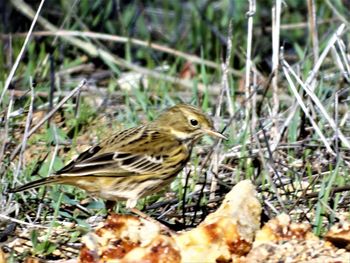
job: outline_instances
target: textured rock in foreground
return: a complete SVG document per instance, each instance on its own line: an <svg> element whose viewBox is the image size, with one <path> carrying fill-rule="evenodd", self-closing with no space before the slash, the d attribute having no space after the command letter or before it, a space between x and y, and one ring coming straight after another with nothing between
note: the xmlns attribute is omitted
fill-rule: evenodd
<svg viewBox="0 0 350 263"><path fill-rule="evenodd" d="M217 211L211 214L197 227L187 232L184 232L174 236L176 243L180 249L182 258L182 262L231 262L231 258L237 258L248 253L251 247L256 232L260 227L260 222L261 206L256 197L256 192L254 187L250 181L246 180L239 183L227 194L223 202Z"/></svg>
<svg viewBox="0 0 350 263"><path fill-rule="evenodd" d="M110 215L103 226L98 229L94 232L83 237L83 246L80 253L80 262L117 262L114 260L121 260L119 262L180 262L181 257L174 241L171 237L161 234L159 226L144 219L126 215Z"/></svg>
<svg viewBox="0 0 350 263"><path fill-rule="evenodd" d="M331 228L323 240L312 234L310 224L293 223L288 215L282 214L271 220L259 230L259 223L261 207L257 199L255 190L250 181L242 181L233 188L231 192L226 195L225 199L217 211L209 215L199 226L189 231L171 234L161 231L164 227L158 223L128 215L112 215L93 232L85 236L82 241L83 245L78 259L67 261L55 261L60 263L67 262L74 263L78 261L83 263L88 262L149 263L184 263L199 262L203 263L218 262L223 263L228 262L249 263L302 262L330 262L345 263L350 262L350 252L336 247L343 247L349 249L350 231L350 224L344 220Z"/></svg>
<svg viewBox="0 0 350 263"><path fill-rule="evenodd" d="M320 239L311 233L311 228L310 224L292 223L288 215L282 214L266 223L262 229L258 231L252 249L246 257L241 259L239 262L253 263L278 262L296 262L300 263L307 262L319 262L322 263L329 262L345 263L350 261L350 253L345 251L344 249L338 249L329 242Z"/></svg>
<svg viewBox="0 0 350 263"><path fill-rule="evenodd" d="M260 204L256 197L256 192L251 182L247 180L239 183L228 193L219 209L210 215L195 229L169 236L161 231L160 226L146 220L124 215L111 215L104 224L94 232L84 237L83 244L80 254L80 262L165 262L169 263L176 262L230 262L249 252L256 232L259 228L259 222L261 210Z"/></svg>
<svg viewBox="0 0 350 263"><path fill-rule="evenodd" d="M330 242L337 247L341 248L345 248L348 251L350 251L350 222L346 221L346 219L342 220L331 227L331 228L327 233L324 238L325 238L325 240Z"/></svg>
<svg viewBox="0 0 350 263"><path fill-rule="evenodd" d="M94 232L84 237L80 257L80 262L117 262L124 263L141 262L153 263L207 262L238 262L242 263L289 262L350 262L350 253L343 249L338 249L329 242L316 237L312 232L310 224L293 223L288 215L282 214L266 223L261 230L259 224L261 209L260 203L257 199L255 190L250 181L243 181L238 184L226 195L225 199L218 210L210 215L199 225L195 229L170 235L161 231L161 225L137 217L124 215L111 215L105 223ZM331 230L326 238L340 240L349 240L349 224L343 224L341 228Z"/></svg>

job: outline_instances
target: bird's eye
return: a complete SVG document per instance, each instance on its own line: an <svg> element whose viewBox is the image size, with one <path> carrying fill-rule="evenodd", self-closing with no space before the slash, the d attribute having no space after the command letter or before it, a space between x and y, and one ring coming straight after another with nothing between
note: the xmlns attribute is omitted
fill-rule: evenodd
<svg viewBox="0 0 350 263"><path fill-rule="evenodd" d="M192 119L191 118L190 123L192 126L197 126L198 125L198 121L196 119Z"/></svg>

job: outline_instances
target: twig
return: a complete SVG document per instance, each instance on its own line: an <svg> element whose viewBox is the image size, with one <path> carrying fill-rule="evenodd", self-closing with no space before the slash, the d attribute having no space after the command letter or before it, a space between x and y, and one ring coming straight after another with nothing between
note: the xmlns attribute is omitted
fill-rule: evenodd
<svg viewBox="0 0 350 263"><path fill-rule="evenodd" d="M280 29L283 30L290 30L303 29L308 27L309 25L309 23L303 22L299 22L297 23L281 24ZM336 18L332 18L330 19L318 20L317 23L317 25L330 24L338 21L340 20ZM267 26L269 27L266 27L266 31L272 31L272 27L271 26Z"/></svg>
<svg viewBox="0 0 350 263"><path fill-rule="evenodd" d="M330 191L330 196L332 196L336 193L347 191L350 191L350 185L344 185L346 186L333 187ZM319 196L319 192L312 192L314 193L309 193L305 195L305 198L315 198Z"/></svg>
<svg viewBox="0 0 350 263"><path fill-rule="evenodd" d="M32 76L30 79L30 90L31 98L27 116L26 121L25 127L22 140L20 154L18 162L16 171L14 173L14 178L12 182L12 187L14 186L17 181L18 183L18 176L20 173L25 164L24 154L26 147L30 126L32 121L34 105L34 100L35 96Z"/></svg>
<svg viewBox="0 0 350 263"><path fill-rule="evenodd" d="M313 55L314 65L316 65L319 55L318 40L317 35L317 31L315 27L316 19L315 5L314 0L307 0L308 7L308 11L309 17L308 15L309 23L309 32L312 44ZM307 104L309 108L312 113L315 113L315 110L312 102L310 97L307 97ZM315 90L317 84L317 80L314 78L309 84L311 90ZM305 116L303 116L303 117L305 121ZM315 114L311 115L315 116Z"/></svg>
<svg viewBox="0 0 350 263"><path fill-rule="evenodd" d="M192 226L196 225L195 224L195 222L197 215L197 211L199 210L200 206L201 200L204 194L205 185L206 185L204 182L200 190L198 199L197 200L194 210L194 214L192 218L191 225ZM204 180L205 183L207 180L207 172L205 172L204 175L205 175Z"/></svg>
<svg viewBox="0 0 350 263"><path fill-rule="evenodd" d="M249 10L246 15L248 16L248 26L247 45L246 58L246 62L245 89L245 99L246 99L250 96L251 92L250 84L251 64L252 64L251 57L252 50L253 24L253 17L256 11L256 4L255 0L249 0ZM247 123L249 119L249 115L251 108L251 103L247 100L245 113L246 117L246 123Z"/></svg>
<svg viewBox="0 0 350 263"><path fill-rule="evenodd" d="M312 84L318 71L322 64L331 47L333 47L335 42L340 39L337 37L341 34L344 29L344 24L343 24L338 27L338 28L335 34L333 34L333 35L329 41L327 46L318 59L312 71L308 77L305 83L305 85ZM289 126L290 121L292 120L294 116L297 111L298 105L298 101L296 101L292 108L288 117L287 117L281 130L281 133L283 133L285 129ZM330 150L330 146L329 145L327 141L326 142L325 137L322 141L327 143L328 145L328 146L325 147L329 150ZM323 133L318 129L317 128L315 129L317 133ZM312 90L316 87L311 85Z"/></svg>
<svg viewBox="0 0 350 263"><path fill-rule="evenodd" d="M168 82L175 83L188 88L194 87L192 81L181 79L154 71L137 65L129 62L124 59L117 57L106 51L102 49L97 48L92 44L74 37L63 36L62 38L71 44L81 49L88 54L93 57L99 57L109 63L115 64L119 66L154 78L163 80ZM15 8L16 8L26 16L31 18L35 14L31 7L22 0L11 0ZM52 31L57 31L58 29L47 20L41 17L38 18L38 23L46 29ZM199 90L204 91L205 89L203 85L198 85Z"/></svg>
<svg viewBox="0 0 350 263"><path fill-rule="evenodd" d="M327 151L333 155L335 155L335 154L327 140L316 123L310 114L309 111L304 103L295 86L290 76L288 71L292 70L291 69L290 67L284 59L282 62L284 74L295 97L297 101L307 117L308 117L317 134L318 134L320 138L326 147Z"/></svg>
<svg viewBox="0 0 350 263"><path fill-rule="evenodd" d="M349 82L350 82L350 69L349 60L347 59L347 55L345 51L345 45L343 41L341 39L337 38L337 46L340 52L341 56L337 55L341 58L338 58L340 59L335 61L339 62L338 65L340 69L343 73L344 78ZM336 53L338 53L337 51ZM334 49L335 51L335 48Z"/></svg>
<svg viewBox="0 0 350 263"><path fill-rule="evenodd" d="M309 19L308 24L312 42L313 52L314 58L314 62L315 64L318 59L319 55L319 48L317 26L316 10L315 1L313 0L309 0L307 1L308 5L308 17Z"/></svg>
<svg viewBox="0 0 350 263"><path fill-rule="evenodd" d="M268 138L265 130L262 124L261 120L259 120L259 124L261 131L262 129L263 136L268 154L268 158L267 165L265 165L266 173L268 179L271 187L277 199L280 204L283 211L283 213L287 211L282 199L279 193L275 183L272 179L270 175L270 172L268 168L270 168L280 182L281 186L283 185L282 182L281 177L274 164L273 158L273 154L270 147ZM262 151L258 151L262 158Z"/></svg>
<svg viewBox="0 0 350 263"><path fill-rule="evenodd" d="M339 160L340 155L339 150L339 135L338 137L339 131L339 110L338 106L339 100L339 93L337 92L335 92L334 103L334 117L336 128L335 132L334 133L335 140L334 145L335 143L336 162L338 163L340 159Z"/></svg>
<svg viewBox="0 0 350 263"><path fill-rule="evenodd" d="M232 44L233 30L232 21L230 21L228 32L227 43L226 58L225 63L222 63L222 67L223 77L222 84L224 89L226 93L227 109L230 116L231 118L234 114L234 107L230 90L229 83L228 75L230 71L230 64L232 53ZM233 129L234 131L234 127L232 127Z"/></svg>
<svg viewBox="0 0 350 263"><path fill-rule="evenodd" d="M32 32L37 21L43 5L45 1L46 0L41 0L40 4L33 18L31 25L24 42L22 46L21 50L18 56L17 57L15 62L11 69L11 70L7 78L6 79L5 83L0 99L0 106L1 106L4 96L6 92L9 87L13 77L18 67L20 61L25 51L27 45L30 39Z"/></svg>
<svg viewBox="0 0 350 263"><path fill-rule="evenodd" d="M345 24L341 24L328 42L327 46L326 47L322 53L317 61L308 77L305 82L305 85L309 86L312 82L316 76L316 75L320 68L324 60L331 48L335 43L339 37L343 32L345 28Z"/></svg>
<svg viewBox="0 0 350 263"><path fill-rule="evenodd" d="M15 219L5 215L1 214L0 213L0 218L4 218L3 219L23 225L31 227L38 228L48 229L48 227L40 225L29 223L28 223L24 221Z"/></svg>
<svg viewBox="0 0 350 263"><path fill-rule="evenodd" d="M340 21L341 21L349 26L350 26L349 20L339 13L337 9L334 6L329 0L326 0L326 3L331 9L338 17Z"/></svg>
<svg viewBox="0 0 350 263"><path fill-rule="evenodd" d="M306 83L304 84L287 62L283 59L283 65L285 69L286 67L290 73L291 71L291 73L296 80L306 92L307 93L318 108L322 114L328 122L331 128L332 128L335 132L337 128L333 118L331 118L327 111L324 107L322 103L319 99L315 94L313 90L310 89L310 85ZM348 148L350 148L350 143L343 133L339 130L339 137L343 144Z"/></svg>
<svg viewBox="0 0 350 263"><path fill-rule="evenodd" d="M34 126L28 133L27 138L28 138L35 133L38 128L39 128L61 108L70 98L84 86L86 85L86 80L82 80L78 86L73 90L56 105L51 111ZM12 153L10 157L10 160L13 160L21 148L21 144L19 145L18 145Z"/></svg>
<svg viewBox="0 0 350 263"><path fill-rule="evenodd" d="M183 224L186 225L186 218L185 214L186 210L185 208L186 202L186 198L188 185L191 172L191 170L190 170L186 173L184 189L182 199L182 212Z"/></svg>
<svg viewBox="0 0 350 263"><path fill-rule="evenodd" d="M226 93L228 107L227 107L231 117L233 116L233 105L230 92L228 80L228 71L230 63L232 50L232 21L230 21L228 30L226 56L222 64L222 73L223 71L222 80L222 87L218 101L218 104L216 109L215 118L216 123L219 118L223 101L223 94ZM213 173L218 175L219 167L219 150L221 140L216 144L215 148L212 161L211 163L213 167ZM209 199L215 198L215 194L217 187L217 178L214 176L211 177L210 195Z"/></svg>
<svg viewBox="0 0 350 263"><path fill-rule="evenodd" d="M121 43L126 43L138 46L149 48L179 57L196 64L204 65L208 67L217 69L221 69L221 65L212 61L204 59L195 55L173 49L164 45L153 43L148 41L144 41L139 39L107 34L94 32L73 31L67 30L56 30L54 31L39 31L33 32L32 36L45 36L76 37L97 39ZM241 72L230 67L228 70L230 74L238 77L243 76ZM11 35L12 37L21 36L24 34L22 33L16 33ZM4 34L0 34L0 35L3 38L8 36Z"/></svg>
<svg viewBox="0 0 350 263"><path fill-rule="evenodd" d="M8 131L9 133L9 122L11 113L13 108L14 102L14 91L12 88L10 91L10 97L6 115L4 117L4 121L3 119L4 128L1 137L2 143L0 151L0 171L4 170L3 169L4 164L3 159L7 143L9 136Z"/></svg>
<svg viewBox="0 0 350 263"><path fill-rule="evenodd" d="M272 79L272 98L273 102L272 111L271 116L272 114L272 124L273 122L271 133L272 131L272 143L271 147L272 153L276 148L280 140L281 136L279 132L278 114L279 108L278 80L279 53L280 45L280 27L281 5L282 0L276 0L276 5L272 9L272 52L273 50L272 57L272 71L275 73Z"/></svg>

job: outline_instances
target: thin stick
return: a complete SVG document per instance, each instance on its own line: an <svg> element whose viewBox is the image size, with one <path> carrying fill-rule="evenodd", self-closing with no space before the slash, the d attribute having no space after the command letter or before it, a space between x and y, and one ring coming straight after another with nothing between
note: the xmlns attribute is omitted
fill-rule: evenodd
<svg viewBox="0 0 350 263"><path fill-rule="evenodd" d="M34 105L34 101L35 95L34 90L32 77L30 77L30 90L31 98L27 116L26 121L24 132L22 140L20 154L17 166L17 168L14 174L14 179L12 182L12 187L14 186L17 181L18 183L18 175L19 175L22 168L25 164L24 154L26 147L28 136L29 131L32 120Z"/></svg>
<svg viewBox="0 0 350 263"><path fill-rule="evenodd" d="M105 50L98 48L92 44L74 37L63 36L62 38L71 44L81 49L88 54L93 57L99 57L109 63L111 63L119 66L142 74L153 78L158 79L182 86L186 88L192 88L194 84L192 81L183 79L158 72L158 71L148 69L129 62L126 60L111 54ZM25 15L29 17L33 16L34 12L29 5L22 0L12 0L15 8L16 8ZM45 19L39 16L38 21L45 29L52 31L56 31L59 29ZM198 83L198 89L202 92L206 92L206 87L202 83Z"/></svg>
<svg viewBox="0 0 350 263"><path fill-rule="evenodd" d="M332 196L336 193L347 191L350 191L350 185L343 185L345 186L334 187L333 186L331 190L330 191L330 196ZM309 199L310 198L315 198L319 196L319 192L315 192L311 193L305 194L305 198Z"/></svg>
<svg viewBox="0 0 350 263"><path fill-rule="evenodd" d="M308 0L308 17L309 19L308 24L312 42L314 59L314 63L316 63L318 59L319 55L319 47L318 36L317 27L316 10L315 1L313 0Z"/></svg>
<svg viewBox="0 0 350 263"><path fill-rule="evenodd" d="M307 0L308 7L308 11L309 17L308 15L309 21L309 32L312 44L313 49L313 55L314 65L316 64L319 57L319 52L318 43L317 32L315 26L316 21L315 6L314 0ZM310 97L307 97L307 104L310 109L310 111L314 113L315 111L313 104ZM314 78L309 84L311 90L315 90L317 84L317 80Z"/></svg>
<svg viewBox="0 0 350 263"><path fill-rule="evenodd" d="M339 37L342 33L344 29L344 24L343 24L338 27L338 28L329 41L328 44L315 64L315 65L312 71L308 77L304 85L312 84L318 71L322 64L329 51L334 45L336 41L339 41ZM295 102L295 103L290 112L290 114L286 119L280 133L282 133L285 128L287 127L297 111L298 106L298 102ZM311 86L312 90L316 87L315 86ZM326 146L327 150L328 149L330 147ZM291 69L290 65L288 69ZM320 129L319 132L321 133Z"/></svg>
<svg viewBox="0 0 350 263"><path fill-rule="evenodd" d="M5 82L5 83L0 99L0 106L1 106L4 96L7 90L18 67L20 61L23 55L27 45L30 39L31 35L40 13L45 0L41 0L41 2L34 17L31 25L27 35L23 44L20 52L16 59L16 60L13 66L12 67L10 72Z"/></svg>
<svg viewBox="0 0 350 263"><path fill-rule="evenodd" d="M349 63L350 63L347 57L347 55L345 51L346 48L344 43L341 39L337 38L337 47L339 48L341 55L341 59L338 60L342 62L343 63L340 63L343 67L340 67L342 70L344 78L346 78L349 83L350 81L350 67ZM340 66L339 64L337 65Z"/></svg>
<svg viewBox="0 0 350 263"><path fill-rule="evenodd" d="M256 4L255 0L249 0L249 11L247 12L248 18L248 27L247 44L246 65L245 86L245 90L246 108L245 112L246 118L246 123L249 119L249 113L251 109L251 104L249 100L247 100L250 96L251 92L250 85L250 78L252 61L251 60L252 47L253 27L253 17L256 11Z"/></svg>
<svg viewBox="0 0 350 263"><path fill-rule="evenodd" d="M330 116L327 111L324 107L322 103L312 90L308 87L311 87L305 83L304 84L301 80L290 66L284 59L283 62L283 66L287 68L288 68L288 70L293 76L296 80L306 92L307 93L318 108L322 114L328 122L331 128L336 132L337 128L334 120ZM350 143L348 140L340 130L338 130L340 140L341 140L344 145L348 148L350 148Z"/></svg>
<svg viewBox="0 0 350 263"><path fill-rule="evenodd" d="M280 182L280 185L283 185L282 182L280 173L277 170L274 164L273 155L273 154L270 147L266 132L264 128L261 120L258 121L261 131L262 131L268 155L268 159L265 165L264 157L262 151L259 151L260 157L261 157L261 161L264 162L264 167L266 170L266 176L268 180L272 190L273 190L276 197L281 206L282 210L286 213L286 208L277 187L275 182L272 178L270 174L270 170L272 170L275 175Z"/></svg>
<svg viewBox="0 0 350 263"><path fill-rule="evenodd" d="M334 117L336 128L334 135L335 139L335 146L336 158L336 162L338 163L340 158L338 157L340 156L339 149L339 135L338 137L339 131L339 111L338 113L339 107L338 108L339 99L339 95L338 90L336 93L335 91L334 104Z"/></svg>
<svg viewBox="0 0 350 263"><path fill-rule="evenodd" d="M9 122L12 110L14 103L14 91L15 90L11 89L10 96L9 104L8 106L6 116L5 114L3 122L4 124L4 130L2 134L2 143L0 153L0 166L1 168L4 163L2 162L6 146L7 142L9 135L8 137L9 126Z"/></svg>
<svg viewBox="0 0 350 263"><path fill-rule="evenodd" d="M327 151L333 155L335 155L335 154L327 140L316 123L310 114L307 108L297 90L289 74L290 68L286 67L285 63L287 62L283 61L283 69L285 76L294 95L300 106L304 112L305 114L309 119L313 127L326 147Z"/></svg>
<svg viewBox="0 0 350 263"><path fill-rule="evenodd" d="M121 43L126 43L149 48L156 50L179 57L196 64L204 65L211 68L221 69L221 65L212 61L204 59L195 55L173 49L164 45L153 43L148 41L144 41L139 39L107 34L94 32L77 31L63 30L57 30L53 31L39 31L33 32L33 36L45 36L76 37L97 39ZM230 67L228 70L230 74L238 77L243 76L241 72ZM20 36L24 33L17 33L12 36ZM1 37L6 37L6 34L0 34Z"/></svg>
<svg viewBox="0 0 350 263"><path fill-rule="evenodd" d="M8 220L12 222L18 223L18 224L27 226L35 228L40 228L47 229L49 228L41 225L40 225L29 223L28 223L24 221L15 219L5 215L1 214L0 213L0 218L2 218L6 220Z"/></svg>
<svg viewBox="0 0 350 263"><path fill-rule="evenodd" d="M341 21L346 24L348 25L346 26L350 26L350 24L349 19L344 17L334 6L331 1L327 0L325 2L335 14L338 18Z"/></svg>
<svg viewBox="0 0 350 263"><path fill-rule="evenodd" d="M223 71L222 80L222 88L220 94L218 106L217 105L215 116L215 122L217 122L219 118L223 101L223 96L225 92L226 95L228 107L227 107L231 117L233 116L233 104L231 98L229 86L228 81L228 70L231 58L232 48L232 21L230 21L228 31L227 42L226 57L222 64L222 73ZM219 155L220 141L216 144L215 148L212 161L213 171L214 174L218 174L219 170ZM216 176L211 176L210 196L210 200L215 198L215 193L217 189L217 180Z"/></svg>
<svg viewBox="0 0 350 263"><path fill-rule="evenodd" d="M272 58L272 69L275 74L272 80L272 96L273 102L272 111L271 116L272 114L272 121L273 125L272 126L271 134L273 139L271 149L272 153L280 141L281 135L279 132L278 114L279 108L278 82L278 68L279 64L280 32L280 27L281 5L281 0L276 0L276 5L272 9L272 51L273 49Z"/></svg>
<svg viewBox="0 0 350 263"><path fill-rule="evenodd" d="M232 53L232 44L233 30L232 21L230 21L228 33L227 44L227 55L226 60L224 64L222 64L223 78L223 87L226 93L227 109L231 118L234 114L234 108L232 100L232 98L229 86L229 81L228 77L230 70L230 64Z"/></svg>
<svg viewBox="0 0 350 263"><path fill-rule="evenodd" d="M43 118L28 132L28 134L27 138L28 138L35 133L38 128L39 128L61 108L70 98L84 86L86 85L86 81L85 79L81 81L80 84L65 97ZM12 153L10 157L10 160L13 160L16 155L21 148L22 146L20 145L22 144L18 145Z"/></svg>
<svg viewBox="0 0 350 263"><path fill-rule="evenodd" d="M308 27L309 25L308 23L304 22L301 22L297 23L293 23L285 24L281 24L280 29L283 30L293 30L293 31L297 29L304 29ZM319 20L317 21L317 25L330 24L339 21L340 19L335 18L331 18L329 19ZM272 27L269 26L265 28L267 32L272 31Z"/></svg>
<svg viewBox="0 0 350 263"><path fill-rule="evenodd" d="M310 85L316 76L316 75L320 68L324 60L331 48L335 43L339 37L343 32L345 28L345 24L341 24L328 42L327 46L326 47L320 56L308 77L305 82L305 85Z"/></svg>

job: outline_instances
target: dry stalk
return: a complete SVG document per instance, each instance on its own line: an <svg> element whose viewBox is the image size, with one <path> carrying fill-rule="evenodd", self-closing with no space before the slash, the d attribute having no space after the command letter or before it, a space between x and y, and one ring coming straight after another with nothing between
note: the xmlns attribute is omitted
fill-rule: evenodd
<svg viewBox="0 0 350 263"><path fill-rule="evenodd" d="M36 130L38 129L49 119L67 102L70 98L84 86L86 85L86 80L82 80L78 86L74 89L57 104L52 110L48 113L28 132L27 137L28 138L35 133ZM13 160L18 153L19 149L20 150L22 146L21 144L19 145L18 145L12 153L10 157L10 160Z"/></svg>
<svg viewBox="0 0 350 263"><path fill-rule="evenodd" d="M337 92L335 92L334 103L334 119L336 127L334 134L335 140L335 145L336 161L338 163L340 158L339 153L339 109L338 105L339 99L339 93Z"/></svg>
<svg viewBox="0 0 350 263"><path fill-rule="evenodd" d="M226 92L227 109L231 118L234 115L233 110L233 103L231 97L229 86L228 73L231 58L232 48L232 22L230 22L228 30L227 42L226 57L222 64L222 73L223 71L222 80L222 86L219 98L219 102L216 109L215 118L216 126L218 126L218 122L220 115L223 102L223 96ZM214 176L211 177L210 196L209 198L210 200L215 198L215 194L217 187L217 179L215 175L219 174L219 160L221 141L220 141L215 147L211 164L213 166L213 170Z"/></svg>
<svg viewBox="0 0 350 263"><path fill-rule="evenodd" d="M327 140L318 126L310 114L302 98L298 92L296 87L293 82L289 74L292 70L288 64L284 59L282 63L284 73L287 80L290 88L299 105L302 109L305 114L309 119L315 131L319 136L321 140L325 146L328 152L332 154L332 155L336 155L335 154L333 150ZM295 112L293 112L294 116Z"/></svg>
<svg viewBox="0 0 350 263"><path fill-rule="evenodd" d="M339 12L330 0L326 0L325 2L330 8L342 23L347 24L347 26L350 26L350 24L349 19L344 17L344 16L339 13Z"/></svg>
<svg viewBox="0 0 350 263"><path fill-rule="evenodd" d="M272 138L272 143L271 147L272 153L276 149L281 138L281 134L279 132L278 114L279 108L278 82L278 72L279 60L280 38L280 27L281 5L282 0L276 0L276 4L272 9L272 64L272 70L274 73L272 80L272 96L273 102L272 111L271 116L272 114L272 124L273 122L271 133Z"/></svg>
<svg viewBox="0 0 350 263"><path fill-rule="evenodd" d="M129 62L126 60L116 56L107 51L97 47L92 44L82 40L76 37L62 36L62 39L82 50L88 54L93 57L99 57L103 60L108 62L119 66L142 74L149 77L165 81L182 86L186 88L193 88L193 82L189 80L181 79L177 77L166 75L168 74L163 74L157 71L148 69ZM12 4L16 8L26 16L30 18L34 17L34 13L33 9L22 0L11 0ZM58 31L58 28L45 19L39 16L38 22L41 26L47 30L54 32ZM198 89L202 92L206 91L205 85L198 83Z"/></svg>
<svg viewBox="0 0 350 263"><path fill-rule="evenodd" d="M96 39L114 42L121 43L126 43L138 46L149 48L178 57L182 58L193 63L206 66L210 68L221 69L220 64L214 62L209 60L204 59L195 55L184 52L162 45L145 41L138 39L126 37L115 35L111 35L102 33L81 31L58 30L56 31L39 31L33 32L32 36L44 36L67 37L76 37ZM241 72L230 67L227 71L235 76L239 77L243 76ZM17 33L10 36L14 37L18 36L19 37L25 33ZM4 34L0 35L0 36L4 38L8 36Z"/></svg>
<svg viewBox="0 0 350 263"><path fill-rule="evenodd" d="M293 76L301 87L304 89L309 96L313 102L318 108L320 112L324 117L327 121L332 129L336 132L337 128L333 118L331 117L330 116L325 108L322 103L312 90L311 90L307 84L302 82L302 81L293 70L285 60L283 60L283 64ZM340 130L339 131L339 137L343 144L348 148L350 148L350 144L348 140Z"/></svg>
<svg viewBox="0 0 350 263"><path fill-rule="evenodd" d="M281 24L280 29L283 30L289 30L304 29L308 27L309 25L309 23L303 22L296 22L298 23ZM335 18L330 18L332 19L318 20L317 22L317 26L326 24L330 24L339 21L339 19ZM270 26L271 27L266 27L266 31L270 32L271 30L272 32L272 27Z"/></svg>
<svg viewBox="0 0 350 263"><path fill-rule="evenodd" d="M12 188L17 181L18 183L18 177L21 172L22 169L25 165L24 153L26 148L29 131L32 121L34 105L35 94L34 92L33 81L31 77L30 80L30 94L31 96L30 103L26 120L25 127L22 139L21 147L16 171L14 173L12 184Z"/></svg>
<svg viewBox="0 0 350 263"><path fill-rule="evenodd" d="M256 1L254 0L249 0L249 10L247 13L248 18L247 47L246 55L245 84L245 91L246 107L245 111L246 121L247 124L249 121L249 115L251 111L251 103L249 99L251 93L251 89L250 80L252 63L251 58L252 49L253 27L253 16L255 15L256 9Z"/></svg>
<svg viewBox="0 0 350 263"><path fill-rule="evenodd" d="M313 50L314 62L315 64L318 59L319 55L319 47L318 36L317 27L316 8L315 1L313 0L307 0L308 6L308 20L309 18L308 25L311 37Z"/></svg>
<svg viewBox="0 0 350 263"><path fill-rule="evenodd" d="M312 44L312 46L314 63L315 65L317 61L319 56L319 51L318 44L317 31L315 27L316 22L316 18L315 5L314 0L307 0L308 12L309 32ZM307 105L312 113L313 116L316 116L315 109L310 97L308 97L307 100ZM317 84L317 80L313 79L310 83L310 88L311 90L315 90Z"/></svg>
<svg viewBox="0 0 350 263"><path fill-rule="evenodd" d="M339 61L340 62L338 65L340 69L343 73L344 78L346 78L349 83L350 81L350 68L349 61L346 54L345 49L346 48L344 42L339 38L337 38L337 46L339 50L341 55Z"/></svg>
<svg viewBox="0 0 350 263"><path fill-rule="evenodd" d="M303 85L304 86L310 85L314 80L316 76L316 75L320 68L329 51L334 45L337 40L339 40L339 37L342 33L346 25L342 24L341 24L333 35L328 42L327 46L326 47L318 59L308 77ZM300 103L297 99L290 111L290 113L287 117L283 125L280 133L282 133L285 128L288 127L293 117L297 111L298 105L300 105ZM322 140L326 147L329 152L334 152L318 127L314 129L319 136L324 138ZM284 67L282 71L287 72L292 69L291 68L285 60L283 63L282 61L283 67ZM284 68L287 66L288 65L287 69ZM299 93L297 97L300 97ZM297 76L295 73L293 75ZM302 110L306 110L306 107L305 109ZM295 89L295 84L294 87ZM311 123L313 122L312 120Z"/></svg>
<svg viewBox="0 0 350 263"><path fill-rule="evenodd" d="M4 117L3 122L4 128L2 129L3 131L1 134L2 146L1 144L0 153L0 171L3 171L4 167L4 163L3 161L5 150L9 136L8 131L9 133L9 122L10 118L14 103L14 91L12 88L10 91L9 105L8 106L6 115Z"/></svg>
<svg viewBox="0 0 350 263"><path fill-rule="evenodd" d="M3 220L10 221L18 224L23 225L34 228L39 228L48 229L48 227L41 225L29 223L24 221L13 218L3 214L0 214L0 218Z"/></svg>
<svg viewBox="0 0 350 263"><path fill-rule="evenodd" d="M315 78L324 60L332 47L343 32L345 28L345 24L341 24L336 31L332 36L323 52L322 52L320 56L309 75L305 82L305 85L310 86L310 85Z"/></svg>
<svg viewBox="0 0 350 263"><path fill-rule="evenodd" d="M6 92L9 87L11 82L18 67L20 61L25 51L26 47L29 42L32 32L37 21L43 5L45 1L46 0L41 0L40 4L34 16L33 15L33 20L29 30L26 37L19 54L17 57L15 62L11 69L11 70L7 78L6 79L5 83L0 99L0 106L1 106L4 96Z"/></svg>

